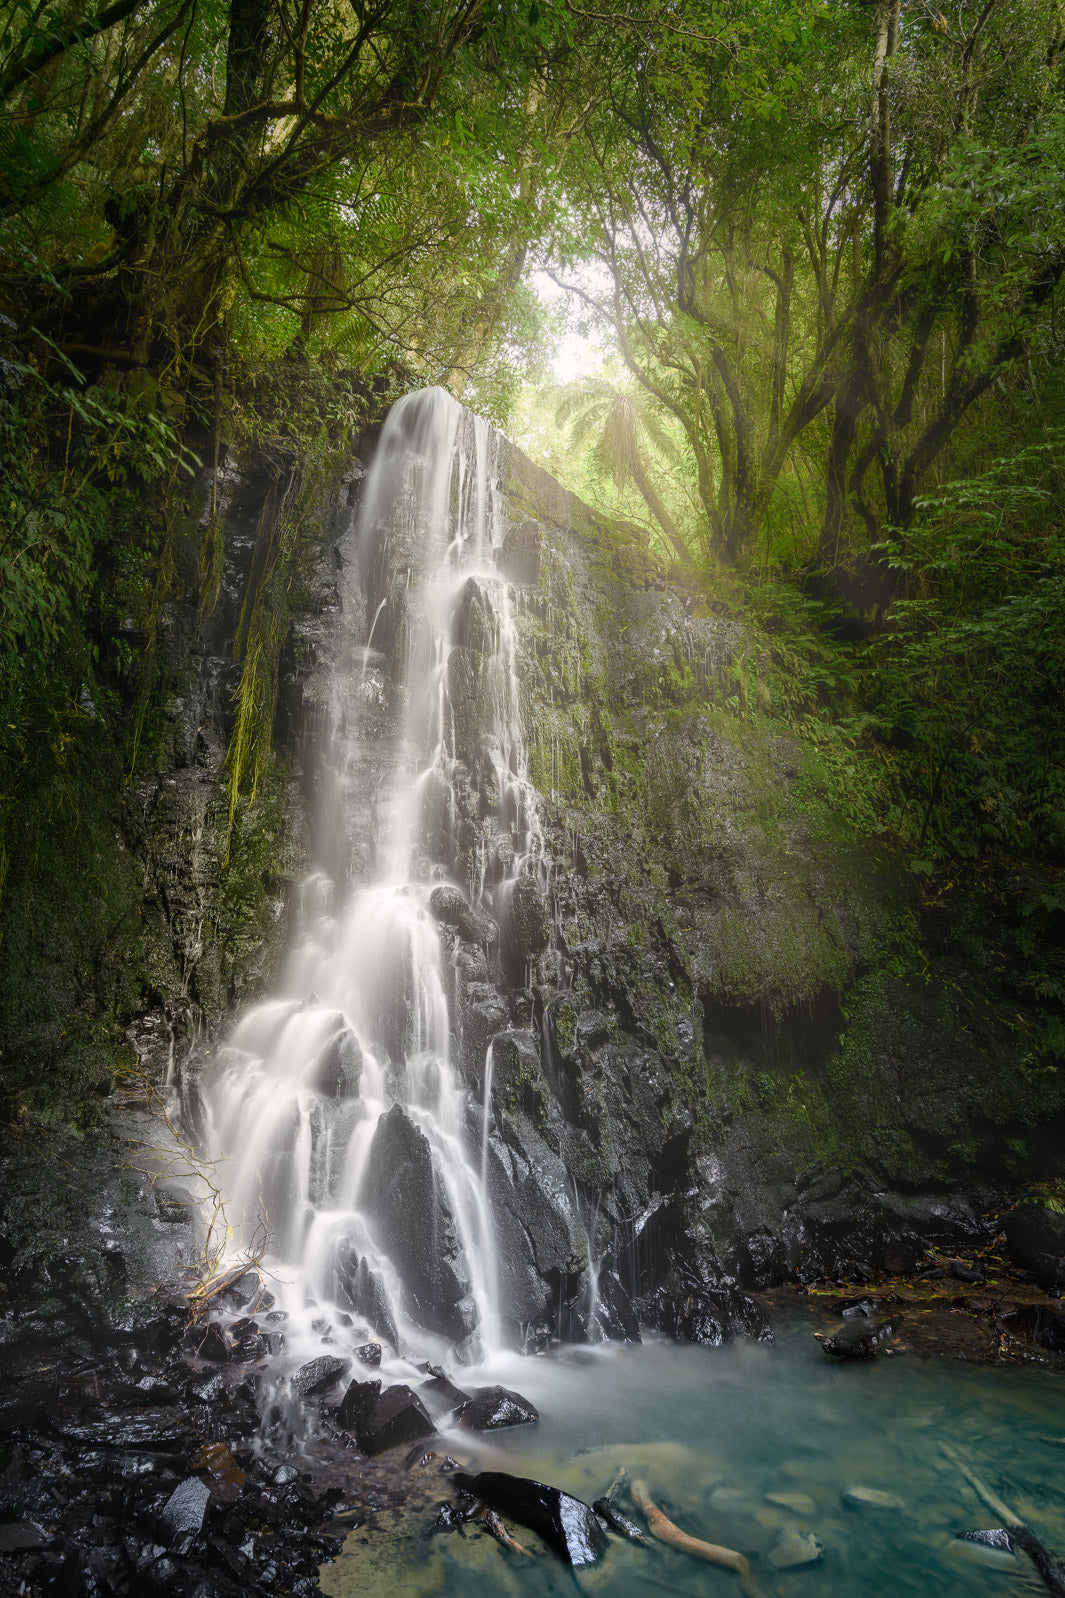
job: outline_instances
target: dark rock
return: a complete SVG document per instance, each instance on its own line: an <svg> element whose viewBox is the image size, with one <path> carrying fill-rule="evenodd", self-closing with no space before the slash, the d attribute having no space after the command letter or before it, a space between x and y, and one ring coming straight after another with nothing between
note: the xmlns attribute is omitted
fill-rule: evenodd
<svg viewBox="0 0 1065 1598"><path fill-rule="evenodd" d="M291 1388L293 1395L299 1398L306 1398L320 1394L335 1385L350 1367L350 1360L329 1355L318 1357L301 1366L291 1378Z"/></svg>
<svg viewBox="0 0 1065 1598"><path fill-rule="evenodd" d="M380 1365L382 1357L382 1345L374 1340L358 1347L354 1350L355 1356L360 1362L369 1367L376 1367Z"/></svg>
<svg viewBox="0 0 1065 1598"><path fill-rule="evenodd" d="M687 1262L675 1261L663 1287L641 1302L643 1318L648 1324L681 1341L718 1346L738 1335L752 1337L759 1341L773 1342L773 1334L764 1313L755 1301L725 1277L714 1280L710 1274Z"/></svg>
<svg viewBox="0 0 1065 1598"><path fill-rule="evenodd" d="M875 1358L884 1350L894 1335L901 1317L896 1316L889 1320L881 1320L871 1317L857 1317L849 1321L840 1332L833 1334L814 1332L815 1337L826 1354L845 1360L862 1360Z"/></svg>
<svg viewBox="0 0 1065 1598"><path fill-rule="evenodd" d="M841 1301L835 1308L838 1314L846 1319L867 1318L878 1316L880 1308L878 1301L870 1296L862 1296Z"/></svg>
<svg viewBox="0 0 1065 1598"><path fill-rule="evenodd" d="M390 1255L402 1279L407 1310L421 1326L460 1341L474 1329L477 1317L457 1230L441 1180L433 1164L429 1142L397 1103L379 1119L369 1151L362 1204L368 1217L379 1224L382 1234L388 1237Z"/></svg>
<svg viewBox="0 0 1065 1598"><path fill-rule="evenodd" d="M517 586L535 587L539 583L541 564L541 534L539 524L534 520L528 519L508 529L497 555L499 569L508 580Z"/></svg>
<svg viewBox="0 0 1065 1598"><path fill-rule="evenodd" d="M478 1497L502 1515L518 1522L536 1533L568 1564L578 1567L594 1563L605 1551L609 1540L604 1526L590 1506L552 1486L500 1472L482 1472L475 1475L456 1473L453 1478L455 1484Z"/></svg>
<svg viewBox="0 0 1065 1598"><path fill-rule="evenodd" d="M442 1502L438 1507L433 1529L437 1531L450 1532L458 1531L461 1535L465 1522L465 1518L460 1507L452 1502Z"/></svg>
<svg viewBox="0 0 1065 1598"><path fill-rule="evenodd" d="M463 1425L477 1431L482 1431L531 1423L539 1420L539 1413L531 1403L520 1395L501 1386L491 1386L477 1391L462 1407L458 1417Z"/></svg>
<svg viewBox="0 0 1065 1598"><path fill-rule="evenodd" d="M49 1539L39 1528L27 1521L15 1521L0 1524L0 1554L26 1551L47 1546Z"/></svg>
<svg viewBox="0 0 1065 1598"><path fill-rule="evenodd" d="M442 1408L455 1409L470 1403L472 1395L457 1387L440 1367L429 1365L425 1366L430 1378L423 1383L421 1389L437 1401Z"/></svg>
<svg viewBox="0 0 1065 1598"><path fill-rule="evenodd" d="M414 1392L403 1383L383 1390L360 1406L354 1417L354 1431L360 1447L369 1455L376 1455L396 1446L409 1444L434 1434L435 1427L428 1413Z"/></svg>
<svg viewBox="0 0 1065 1598"><path fill-rule="evenodd" d="M498 651L500 625L491 593L483 580L476 577L468 577L456 608L452 629L452 641L455 646L473 651L475 654L491 656Z"/></svg>
<svg viewBox="0 0 1065 1598"><path fill-rule="evenodd" d="M260 1274L255 1267L250 1267L235 1275L218 1294L219 1302L233 1308L244 1308L257 1298L262 1286Z"/></svg>
<svg viewBox="0 0 1065 1598"><path fill-rule="evenodd" d="M194 1328L190 1337L191 1351L197 1358L220 1363L229 1360L229 1349L224 1336L218 1325L212 1322L204 1329Z"/></svg>
<svg viewBox="0 0 1065 1598"><path fill-rule="evenodd" d="M1007 1247L1012 1261L1030 1272L1044 1290L1065 1288L1065 1214L1035 1200L1028 1200L1018 1205L1005 1217L1004 1226Z"/></svg>
<svg viewBox="0 0 1065 1598"><path fill-rule="evenodd" d="M953 1262L951 1266L951 1274L955 1279L971 1283L982 1283L986 1280L984 1272L976 1268L966 1267L957 1262Z"/></svg>
<svg viewBox="0 0 1065 1598"><path fill-rule="evenodd" d="M1065 1313L1059 1305L1021 1305L1011 1310L1000 1312L998 1322L1001 1328L1011 1336L1020 1338L1056 1354L1065 1353Z"/></svg>
<svg viewBox="0 0 1065 1598"><path fill-rule="evenodd" d="M349 1027L344 1026L328 1039L318 1056L309 1084L322 1094L339 1100L351 1099L358 1095L363 1063L363 1051L358 1038Z"/></svg>
<svg viewBox="0 0 1065 1598"><path fill-rule="evenodd" d="M380 1277L358 1253L349 1240L342 1240L337 1247L334 1264L337 1298L368 1322L371 1327L394 1348L398 1347L398 1333L387 1291Z"/></svg>
<svg viewBox="0 0 1065 1598"><path fill-rule="evenodd" d="M435 919L445 925L454 927L462 939L468 942L493 946L497 940L499 930L493 919L470 906L460 890L448 884L440 884L431 891L429 904L430 910Z"/></svg>
<svg viewBox="0 0 1065 1598"><path fill-rule="evenodd" d="M540 887L531 876L525 875L502 885L496 898L501 938L501 954L508 977L518 986L524 986L526 978L526 962L546 948L550 938L551 922L548 907Z"/></svg>
<svg viewBox="0 0 1065 1598"><path fill-rule="evenodd" d="M382 1385L380 1380L361 1381L356 1379L350 1383L343 1396L336 1416L338 1424L348 1430L354 1430L360 1416L374 1403L381 1393Z"/></svg>
<svg viewBox="0 0 1065 1598"><path fill-rule="evenodd" d="M161 1511L160 1518L168 1530L172 1543L187 1535L196 1536L202 1529L211 1495L210 1489L202 1479L191 1476L176 1488Z"/></svg>
<svg viewBox="0 0 1065 1598"><path fill-rule="evenodd" d="M1013 1544L1009 1530L1005 1528L995 1528L991 1529L976 1529L962 1531L956 1534L956 1540L964 1541L991 1548L1002 1552L1013 1553Z"/></svg>

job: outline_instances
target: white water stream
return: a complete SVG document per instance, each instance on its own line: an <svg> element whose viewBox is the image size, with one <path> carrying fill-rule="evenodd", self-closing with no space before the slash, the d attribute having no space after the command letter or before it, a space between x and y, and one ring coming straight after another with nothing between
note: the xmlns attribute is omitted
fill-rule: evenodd
<svg viewBox="0 0 1065 1598"><path fill-rule="evenodd" d="M456 857L457 784L465 779L471 735L498 805L491 836L505 845L509 879L494 889L504 895L522 873L541 869L535 797L526 777L510 596L493 559L506 531L497 465L497 434L437 388L400 400L387 420L351 534L342 546L344 628L333 694L319 836L332 840L332 858L306 886L304 938L291 954L278 996L248 1012L216 1056L206 1095L212 1153L219 1163L235 1259L266 1235L268 1284L286 1313L290 1360L324 1351L319 1344L379 1338L401 1354L457 1347L465 1357L479 1357L500 1343L498 1271L486 1182L487 1121L478 1121L453 1063L447 954L429 898L448 878L442 854ZM368 753L367 718L399 697L391 736ZM475 906L485 893L484 849L468 863L462 889ZM371 844L359 846L355 810L364 816L372 799ZM473 677L475 728L455 689ZM486 1061L486 1115L492 1074Z"/></svg>

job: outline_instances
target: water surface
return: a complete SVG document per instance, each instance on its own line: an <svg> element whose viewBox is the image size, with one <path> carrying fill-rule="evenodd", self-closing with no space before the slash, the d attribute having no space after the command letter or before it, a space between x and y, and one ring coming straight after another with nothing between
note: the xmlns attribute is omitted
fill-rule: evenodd
<svg viewBox="0 0 1065 1598"><path fill-rule="evenodd" d="M1065 1552L1065 1384L1060 1375L1033 1369L990 1369L902 1356L860 1364L831 1363L811 1338L814 1320L799 1316L778 1327L776 1347L741 1342L718 1350L660 1342L586 1349L527 1359L504 1355L476 1372L476 1382L505 1381L531 1397L542 1411L542 1424L484 1438L447 1433L450 1452L481 1467L541 1478L590 1501L605 1491L619 1466L625 1465L675 1521L691 1534L744 1551L765 1595L940 1595L949 1598L1045 1592L1028 1561L966 1548L954 1539L960 1529L999 1524L965 1479L960 1460L1058 1552ZM613 1539L603 1564L576 1579L527 1532L512 1528L535 1555L523 1560L507 1552L477 1526L459 1535L431 1533L434 1499L386 1513L348 1538L341 1558L322 1572L323 1590L333 1598L436 1594L467 1598L588 1591L623 1598L639 1594L740 1595L739 1578L657 1544L647 1551ZM814 1532L826 1549L818 1564L775 1570L768 1557L789 1531ZM853 1487L873 1488L901 1500L901 1507L853 1507L842 1495ZM442 1475L436 1501L451 1496ZM475 1385L468 1373L455 1372L458 1382Z"/></svg>

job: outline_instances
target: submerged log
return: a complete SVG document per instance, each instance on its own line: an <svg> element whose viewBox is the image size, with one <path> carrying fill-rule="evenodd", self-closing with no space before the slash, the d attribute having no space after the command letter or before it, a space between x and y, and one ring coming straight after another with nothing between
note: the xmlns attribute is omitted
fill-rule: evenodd
<svg viewBox="0 0 1065 1598"><path fill-rule="evenodd" d="M602 1518L612 1530L629 1541L646 1547L650 1543L647 1535L637 1527L619 1510L607 1495L594 1501L593 1506L594 1512Z"/></svg>
<svg viewBox="0 0 1065 1598"><path fill-rule="evenodd" d="M748 1560L739 1552L695 1538L675 1525L651 1499L644 1484L636 1480L631 1487L632 1498L647 1520L652 1536L693 1556L722 1567L734 1570L740 1575L744 1590L752 1594L757 1591L752 1579Z"/></svg>
<svg viewBox="0 0 1065 1598"><path fill-rule="evenodd" d="M1065 1598L1065 1570L1053 1557L1033 1531L1021 1521L1014 1511L977 1476L949 1444L943 1442L942 1449L986 1506L1006 1523L999 1530L1007 1543L1014 1549L1021 1548L1034 1565L1048 1591L1056 1598Z"/></svg>
<svg viewBox="0 0 1065 1598"><path fill-rule="evenodd" d="M529 1551L513 1537L498 1514L491 1507L486 1507L482 1517L483 1523L492 1536L510 1551L523 1555L529 1556Z"/></svg>

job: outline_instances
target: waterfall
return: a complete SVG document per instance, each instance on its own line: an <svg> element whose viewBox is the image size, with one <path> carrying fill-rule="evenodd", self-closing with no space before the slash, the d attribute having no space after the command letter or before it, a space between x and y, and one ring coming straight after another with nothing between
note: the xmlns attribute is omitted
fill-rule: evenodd
<svg viewBox="0 0 1065 1598"><path fill-rule="evenodd" d="M452 1057L456 1024L442 923L482 924L486 948L496 932L490 906L543 867L535 795L527 780L510 595L493 558L506 532L498 471L498 435L438 388L401 399L388 416L343 558L342 627L332 684L316 836L320 860L304 894L305 924L276 996L247 1013L216 1055L204 1095L213 1154L218 1160L235 1249L249 1249L256 1231L269 1239L264 1265L294 1333L311 1349L315 1328L328 1341L374 1335L400 1352L448 1347L475 1358L500 1342L499 1276L487 1186L491 1059L485 1059L483 1109L464 1086ZM468 795L475 787L494 809L471 848Z"/></svg>

